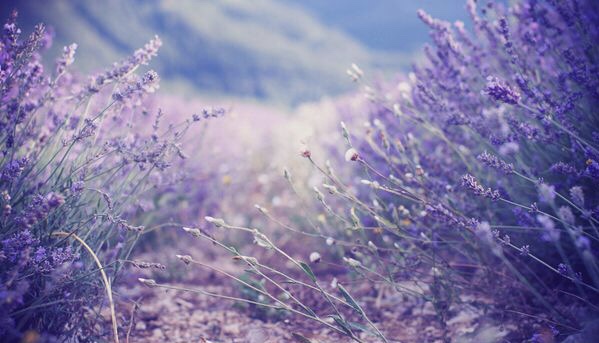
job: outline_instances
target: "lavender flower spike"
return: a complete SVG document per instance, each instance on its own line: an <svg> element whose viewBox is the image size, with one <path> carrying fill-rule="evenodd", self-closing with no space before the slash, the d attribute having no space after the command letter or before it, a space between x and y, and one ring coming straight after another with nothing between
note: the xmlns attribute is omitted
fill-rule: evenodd
<svg viewBox="0 0 599 343"><path fill-rule="evenodd" d="M498 200L501 196L499 192L490 188L485 189L482 185L478 183L477 179L473 176L469 174L462 175L462 185L467 188L471 190L474 194L478 196L482 196L494 200Z"/></svg>
<svg viewBox="0 0 599 343"><path fill-rule="evenodd" d="M75 42L73 44L64 47L62 56L58 60L56 64L56 74L60 75L64 73L65 72L67 67L74 63L75 57L75 53L78 46Z"/></svg>
<svg viewBox="0 0 599 343"><path fill-rule="evenodd" d="M488 153L489 152L485 151L476 158L486 165L499 170L506 174L510 174L514 172L514 167L512 163L507 163L496 156Z"/></svg>
<svg viewBox="0 0 599 343"><path fill-rule="evenodd" d="M506 83L493 76L488 76L486 86L482 93L488 95L497 101L502 102L513 105L518 103L521 97L520 93L515 90Z"/></svg>

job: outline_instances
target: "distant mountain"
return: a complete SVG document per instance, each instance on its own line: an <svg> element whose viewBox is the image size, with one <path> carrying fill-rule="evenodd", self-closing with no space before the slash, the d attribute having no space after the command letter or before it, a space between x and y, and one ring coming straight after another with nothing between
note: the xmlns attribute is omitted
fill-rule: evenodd
<svg viewBox="0 0 599 343"><path fill-rule="evenodd" d="M161 75L166 84L174 89L196 89L204 93L272 100L284 103L295 103L341 93L354 87L345 75L345 69L354 61L367 70L394 71L407 67L414 43L406 51L377 43L377 39L389 41L388 37L396 34L406 36L406 32L381 32L382 37L369 36L377 17L388 21L396 14L380 13L375 2L366 2L345 14L342 0L325 1L311 0L255 0L251 1L237 0L212 1L202 0L57 0L53 1L31 0L3 0L0 6L4 18L13 7L21 12L20 23L30 27L41 20L56 30L56 40L52 51L56 57L64 45L75 42L79 44L76 66L84 71L98 70L127 55L158 33L164 44L159 56L152 65ZM361 18L362 24L351 24L353 15ZM407 20L405 14L397 13L398 22ZM365 44L370 38L373 42L369 48ZM386 52L376 51L371 47L379 47ZM420 23L420 32L427 32ZM413 1L398 1L407 4ZM363 16L374 15L372 19Z"/></svg>

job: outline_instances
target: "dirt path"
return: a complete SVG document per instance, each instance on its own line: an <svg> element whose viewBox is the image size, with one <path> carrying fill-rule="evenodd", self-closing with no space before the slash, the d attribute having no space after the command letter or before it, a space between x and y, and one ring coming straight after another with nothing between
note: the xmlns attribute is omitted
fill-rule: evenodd
<svg viewBox="0 0 599 343"><path fill-rule="evenodd" d="M251 317L248 310L241 309L232 302L199 294L154 288L148 288L142 285L129 290L129 296L137 297L139 306L133 313L133 304L121 304L119 309L124 327L121 331L123 337L128 330L129 338L124 337L124 342L192 342L207 343L212 342L251 343L302 342L293 338L292 333L298 333L308 338L315 343L351 342L350 340L315 323L292 316L275 321L265 321ZM434 311L426 305L421 308L401 302L399 298L389 297L383 300L384 304L376 314L377 324L392 342L441 342L442 331L436 323ZM482 314L472 309L465 309L453 316L448 322L448 336L455 338L452 342L492 342L496 338L505 336L507 332L482 319ZM201 289L215 293L228 293L224 286L208 285ZM366 342L378 342L372 337L364 334L360 337ZM366 299L366 304L370 305L377 299ZM133 323L129 325L132 313Z"/></svg>

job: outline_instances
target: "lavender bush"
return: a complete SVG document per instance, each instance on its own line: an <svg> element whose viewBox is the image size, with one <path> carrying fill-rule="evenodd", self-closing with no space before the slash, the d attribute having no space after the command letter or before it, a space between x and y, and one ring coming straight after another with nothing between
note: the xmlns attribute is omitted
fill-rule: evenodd
<svg viewBox="0 0 599 343"><path fill-rule="evenodd" d="M509 313L543 314L545 325L562 325L561 331L580 326L580 308L593 308L597 300L599 273L597 262L597 182L595 168L597 153L596 111L598 98L596 81L593 77L599 62L595 45L598 39L596 3L583 1L559 2L522 1L508 8L491 1L480 9L471 0L467 5L473 26L470 33L461 22L453 24L432 18L422 11L417 14L430 28L434 46L425 48L427 63L416 66L408 81L400 83L400 90L385 88L371 90L372 125L366 140L360 140L358 161L367 170L366 183L375 190L366 197L381 205L371 207L382 220L370 221L408 235L413 242L400 241L398 248L418 251L431 259L415 258L417 272L425 262L431 287L429 299L434 302L441 318L461 292L481 292L494 296L496 308ZM407 264L400 267L402 271L411 270Z"/></svg>
<svg viewBox="0 0 599 343"><path fill-rule="evenodd" d="M180 164L184 156L178 143L191 124L207 119L199 113L178 124L160 125L161 111L155 117L144 108L145 97L159 87L159 76L150 69L138 74L157 53L162 41L156 37L128 58L87 79L68 71L75 58L76 44L65 47L53 70L45 70L41 55L51 43L51 35L39 24L28 37L24 37L16 22L16 11L4 25L0 40L0 186L2 211L0 235L0 337L5 341L18 340L27 331L41 333L45 339L66 338L93 341L105 333L94 325L99 318L96 305L110 304L114 324L115 317L111 286L145 228L151 221L151 213L139 199L153 199L159 190L180 180L182 172L169 172L171 166ZM116 341L116 325L112 329Z"/></svg>

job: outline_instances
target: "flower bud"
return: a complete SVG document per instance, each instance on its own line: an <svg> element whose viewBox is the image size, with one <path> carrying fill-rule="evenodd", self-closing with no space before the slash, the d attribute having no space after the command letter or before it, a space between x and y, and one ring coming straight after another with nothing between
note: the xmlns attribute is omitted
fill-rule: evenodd
<svg viewBox="0 0 599 343"><path fill-rule="evenodd" d="M332 185L327 184L323 184L323 186L330 194L334 194L338 193L338 191L336 187Z"/></svg>
<svg viewBox="0 0 599 343"><path fill-rule="evenodd" d="M321 255L317 252L313 252L309 255L309 259L311 263L316 263L320 262L321 258Z"/></svg>
<svg viewBox="0 0 599 343"><path fill-rule="evenodd" d="M149 287L156 287L157 285L156 281L152 279L150 279L138 278L139 281L145 285Z"/></svg>
<svg viewBox="0 0 599 343"><path fill-rule="evenodd" d="M193 261L192 257L189 255L176 255L177 258L181 261L188 265Z"/></svg>
<svg viewBox="0 0 599 343"><path fill-rule="evenodd" d="M224 220L220 218L214 218L206 215L205 220L208 222L216 226L217 227L222 227L226 226L226 224Z"/></svg>
<svg viewBox="0 0 599 343"><path fill-rule="evenodd" d="M183 227L183 231L190 233L192 236L197 237L201 237L202 235L202 234L199 229L195 229L190 227Z"/></svg>
<svg viewBox="0 0 599 343"><path fill-rule="evenodd" d="M260 206L261 205L255 204L254 207L263 214L267 214L268 212L269 211L265 208Z"/></svg>
<svg viewBox="0 0 599 343"><path fill-rule="evenodd" d="M181 228L186 232L190 233L193 236L198 238L201 237L201 233L199 229L186 227Z"/></svg>
<svg viewBox="0 0 599 343"><path fill-rule="evenodd" d="M356 268L361 266L361 262L352 258L344 257L343 256L343 261L347 263L350 267Z"/></svg>
<svg viewBox="0 0 599 343"><path fill-rule="evenodd" d="M369 186L374 189L376 189L380 188L380 184L376 181L362 180L360 182L365 185Z"/></svg>
<svg viewBox="0 0 599 343"><path fill-rule="evenodd" d="M347 150L345 154L345 159L347 162L352 161L356 161L359 159L359 155L357 151L353 148L351 148Z"/></svg>

